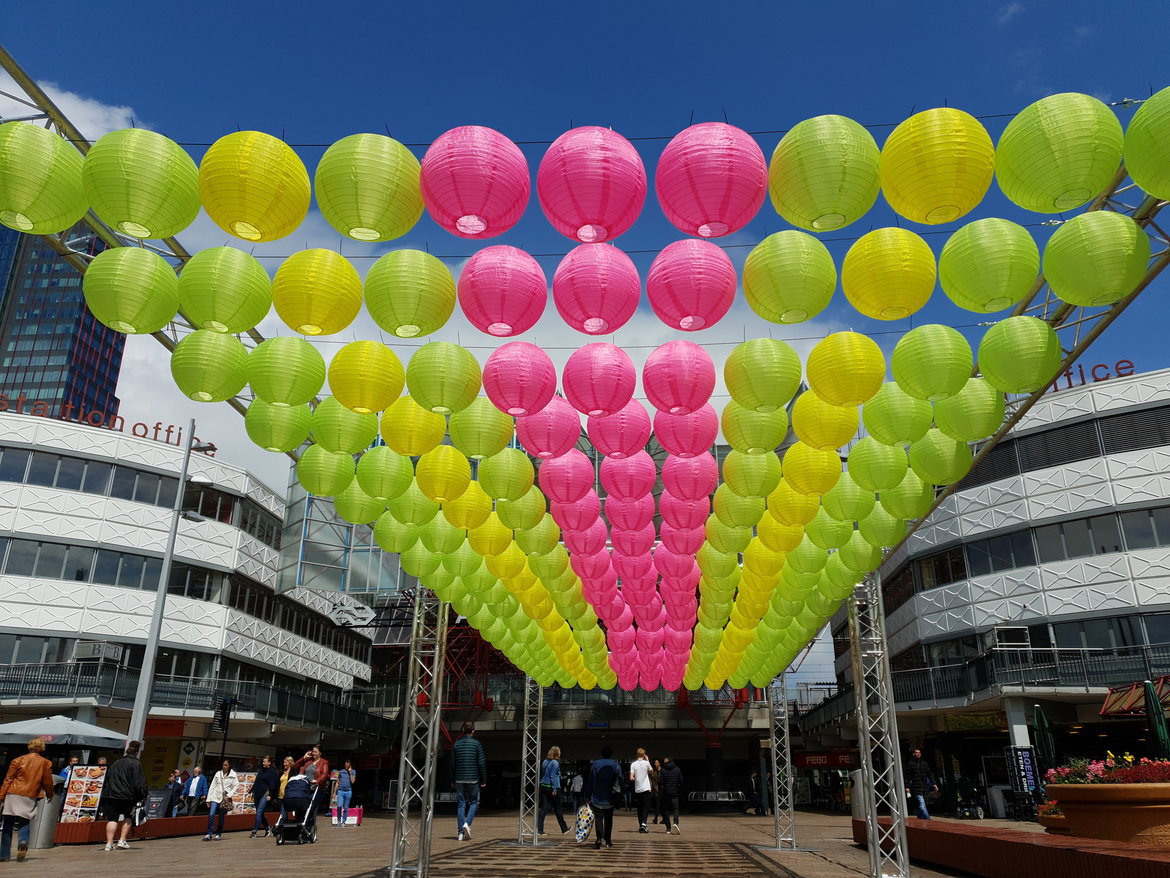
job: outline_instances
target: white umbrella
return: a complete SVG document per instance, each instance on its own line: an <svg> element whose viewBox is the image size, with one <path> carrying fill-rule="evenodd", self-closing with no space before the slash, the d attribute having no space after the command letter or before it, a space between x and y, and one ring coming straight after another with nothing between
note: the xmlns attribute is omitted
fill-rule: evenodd
<svg viewBox="0 0 1170 878"><path fill-rule="evenodd" d="M0 725L0 744L22 744L36 737L42 738L46 744L82 747L110 747L123 746L127 739L125 734L116 732L62 715L18 721Z"/></svg>

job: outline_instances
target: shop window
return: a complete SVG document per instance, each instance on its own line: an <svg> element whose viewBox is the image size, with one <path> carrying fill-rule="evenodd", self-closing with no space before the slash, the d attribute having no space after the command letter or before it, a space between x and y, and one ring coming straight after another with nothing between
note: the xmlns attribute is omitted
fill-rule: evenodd
<svg viewBox="0 0 1170 878"><path fill-rule="evenodd" d="M1087 519L1064 522L1061 526L1064 540L1064 550L1066 558L1075 558L1094 554L1092 537Z"/></svg>
<svg viewBox="0 0 1170 878"><path fill-rule="evenodd" d="M21 635L18 642L15 663L24 664L42 663L46 642L46 638L34 636Z"/></svg>
<svg viewBox="0 0 1170 878"><path fill-rule="evenodd" d="M15 482L19 483L24 482L31 453L25 449L4 448L0 461L0 481Z"/></svg>
<svg viewBox="0 0 1170 878"><path fill-rule="evenodd" d="M1064 560L1065 555L1060 525L1049 525L1035 528L1035 535L1038 557L1041 563L1045 563Z"/></svg>
<svg viewBox="0 0 1170 878"><path fill-rule="evenodd" d="M1153 520L1158 546L1166 546L1170 545L1170 507L1164 506L1151 510L1151 515Z"/></svg>
<svg viewBox="0 0 1170 878"><path fill-rule="evenodd" d="M152 473L137 473L137 481L133 497L134 501L153 505L157 501L159 485L159 476Z"/></svg>

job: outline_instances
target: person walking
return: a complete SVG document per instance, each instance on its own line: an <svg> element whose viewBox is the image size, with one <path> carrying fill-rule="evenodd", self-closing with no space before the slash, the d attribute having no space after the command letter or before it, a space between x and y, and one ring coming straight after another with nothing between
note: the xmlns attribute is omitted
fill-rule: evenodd
<svg viewBox="0 0 1170 878"><path fill-rule="evenodd" d="M584 784L584 776L578 771L573 776L570 783L570 790L573 800L573 807L574 811L580 808L584 800L583 794Z"/></svg>
<svg viewBox="0 0 1170 878"><path fill-rule="evenodd" d="M212 779L207 796L209 807L208 823L204 841L221 840L226 816L232 809L239 790L239 780L230 760L224 758L221 769ZM218 815L218 825L215 824Z"/></svg>
<svg viewBox="0 0 1170 878"><path fill-rule="evenodd" d="M564 835L571 829L564 819L561 802L560 747L552 746L542 764L539 786L540 800L537 823L537 835L546 835L544 828L545 817L551 808Z"/></svg>
<svg viewBox="0 0 1170 878"><path fill-rule="evenodd" d="M475 725L470 722L464 722L461 731L461 735L452 748L452 771L453 783L457 796L457 807L458 841L471 838L471 828L478 805L481 791L486 785L486 758L483 746L475 737Z"/></svg>
<svg viewBox="0 0 1170 878"><path fill-rule="evenodd" d="M668 756L664 756L658 781L659 785L660 806L667 833L680 834L679 821L679 803L683 778L680 767Z"/></svg>
<svg viewBox="0 0 1170 878"><path fill-rule="evenodd" d="M650 810L653 815L653 823L658 825L661 812L660 802L659 779L662 764L659 759L655 759L652 766L649 777L651 786L650 805Z"/></svg>
<svg viewBox="0 0 1170 878"><path fill-rule="evenodd" d="M621 768L612 757L613 749L608 744L601 747L601 758L592 763L585 786L585 794L595 815L595 829L596 833L595 850L603 847L612 848L612 831L614 810L617 794L615 788L620 786L622 777Z"/></svg>
<svg viewBox="0 0 1170 878"><path fill-rule="evenodd" d="M914 799L917 810L917 817L924 820L931 820L926 804L926 796L932 792L937 792L938 787L934 779L929 765L922 757L922 751L916 748L911 751L911 756L904 769L904 779L907 795Z"/></svg>
<svg viewBox="0 0 1170 878"><path fill-rule="evenodd" d="M208 792L208 780L202 773L201 766L194 766L190 777L184 785L183 794L186 805L185 816L195 816L197 809L206 799Z"/></svg>
<svg viewBox="0 0 1170 878"><path fill-rule="evenodd" d="M267 838L271 832L265 813L271 800L275 799L279 789L280 778L270 756L265 755L262 759L261 769L257 772L251 791L255 806L256 817L250 838L262 837ZM263 829L263 836L259 835Z"/></svg>
<svg viewBox="0 0 1170 878"><path fill-rule="evenodd" d="M645 834L649 833L647 822L651 793L650 774L651 768L646 752L643 748L637 748L636 757L630 768L629 779L632 784L639 825L639 832Z"/></svg>
<svg viewBox="0 0 1170 878"><path fill-rule="evenodd" d="M176 817L182 804L182 796L184 785L180 770L176 768L172 773L165 787L170 796L165 811L165 816Z"/></svg>
<svg viewBox="0 0 1170 878"><path fill-rule="evenodd" d="M136 803L143 802L147 797L148 789L144 771L138 757L142 742L134 740L128 743L125 754L107 768L101 798L101 815L107 820L105 852L115 850L114 838L118 823L122 824L120 839L115 846L119 849L128 849L127 837L132 824L133 813Z"/></svg>
<svg viewBox="0 0 1170 878"><path fill-rule="evenodd" d="M285 803L287 786L291 777L295 774L295 760L290 756L285 756L283 762L283 769L279 779L279 784L277 792L280 811L277 823L278 827L285 822L287 812Z"/></svg>
<svg viewBox="0 0 1170 878"><path fill-rule="evenodd" d="M356 773L353 768L351 760L346 760L343 767L338 774L336 793L337 822L338 828L344 828L347 824L349 806L352 800L353 786L356 779Z"/></svg>
<svg viewBox="0 0 1170 878"><path fill-rule="evenodd" d="M11 761L0 791L0 798L3 802L0 824L0 862L7 861L11 858L12 832L16 831L18 839L16 860L22 863L26 858L31 834L30 822L35 816L38 800L43 798L50 802L53 795L53 778L51 761L42 755L45 749L45 742L39 736L28 741L26 754Z"/></svg>
<svg viewBox="0 0 1170 878"><path fill-rule="evenodd" d="M313 766L312 795L309 809L302 821L308 830L312 829L315 824L317 814L322 807L328 808L328 800L331 787L331 775L329 761L323 757L322 752L318 746L314 746L299 760L295 764L294 768L298 772L310 773L304 770L310 762Z"/></svg>
<svg viewBox="0 0 1170 878"><path fill-rule="evenodd" d="M754 809L755 816L763 816L764 811L763 806L761 783L758 770L753 770L750 775L748 792L749 798L748 804L744 811L745 816L750 810Z"/></svg>

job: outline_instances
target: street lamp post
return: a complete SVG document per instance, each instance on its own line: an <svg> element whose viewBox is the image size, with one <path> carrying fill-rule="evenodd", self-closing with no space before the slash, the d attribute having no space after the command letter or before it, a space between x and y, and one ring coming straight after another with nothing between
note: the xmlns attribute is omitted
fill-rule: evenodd
<svg viewBox="0 0 1170 878"><path fill-rule="evenodd" d="M179 522L183 515L183 506L192 451L214 450L212 445L196 445L194 437L195 421L190 419L176 496L172 510L171 521L159 576L159 580L129 727L128 740L143 740L149 710L158 650L171 570L175 551Z"/></svg>

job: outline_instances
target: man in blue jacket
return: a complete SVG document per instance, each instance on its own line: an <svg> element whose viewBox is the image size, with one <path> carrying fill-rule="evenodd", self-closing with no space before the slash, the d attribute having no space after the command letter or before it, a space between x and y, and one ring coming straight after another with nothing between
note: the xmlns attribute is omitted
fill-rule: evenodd
<svg viewBox="0 0 1170 878"><path fill-rule="evenodd" d="M199 766L195 766L190 777L183 788L183 795L186 805L185 816L194 816L198 807L205 801L209 790L209 785Z"/></svg>
<svg viewBox="0 0 1170 878"><path fill-rule="evenodd" d="M466 722L462 726L460 739L452 747L452 773L453 783L457 796L457 806L458 840L471 839L471 828L478 805L480 792L486 785L486 756L482 745L475 737L474 723Z"/></svg>

